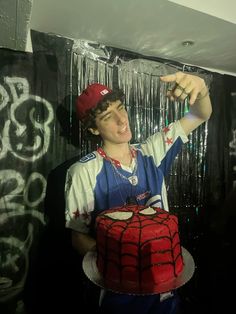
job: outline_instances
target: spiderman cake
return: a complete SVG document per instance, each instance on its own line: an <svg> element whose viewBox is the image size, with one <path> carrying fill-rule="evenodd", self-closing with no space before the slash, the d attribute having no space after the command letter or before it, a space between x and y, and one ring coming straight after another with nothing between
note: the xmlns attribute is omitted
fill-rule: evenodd
<svg viewBox="0 0 236 314"><path fill-rule="evenodd" d="M167 284L164 290L168 290L168 288L181 273L183 271L184 263L179 235L178 220L176 216L156 207L151 207L136 205L131 205L123 207L118 207L104 211L97 216L96 223L97 253L96 264L97 268L103 279L106 288L127 293L144 293L157 292L161 291L160 287Z"/></svg>

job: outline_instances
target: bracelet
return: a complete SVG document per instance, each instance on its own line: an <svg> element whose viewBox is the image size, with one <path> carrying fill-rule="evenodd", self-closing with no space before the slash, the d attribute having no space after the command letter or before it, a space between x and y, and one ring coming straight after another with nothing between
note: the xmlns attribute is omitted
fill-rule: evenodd
<svg viewBox="0 0 236 314"><path fill-rule="evenodd" d="M209 91L207 87L206 86L206 90L207 90L205 94L201 96L198 95L196 99L197 101L198 99L198 101L203 99L207 96L209 95Z"/></svg>

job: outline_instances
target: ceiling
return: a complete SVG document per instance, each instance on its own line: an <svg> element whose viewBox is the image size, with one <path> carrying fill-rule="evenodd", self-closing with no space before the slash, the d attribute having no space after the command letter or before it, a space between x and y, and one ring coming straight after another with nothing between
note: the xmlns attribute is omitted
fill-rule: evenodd
<svg viewBox="0 0 236 314"><path fill-rule="evenodd" d="M158 57L206 68L218 72L236 75L236 0L204 0L186 1L148 0L19 0L0 0L0 26L3 31L0 41L0 46L20 50L30 50L29 30L31 29L42 32L55 34L74 39L82 39L99 42L103 44L140 53L144 55ZM195 45L181 45L185 41L193 41Z"/></svg>

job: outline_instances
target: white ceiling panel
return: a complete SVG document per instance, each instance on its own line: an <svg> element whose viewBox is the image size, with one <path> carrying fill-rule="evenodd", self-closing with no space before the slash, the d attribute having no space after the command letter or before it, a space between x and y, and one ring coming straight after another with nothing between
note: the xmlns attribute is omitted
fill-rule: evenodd
<svg viewBox="0 0 236 314"><path fill-rule="evenodd" d="M47 33L51 33L74 39L83 39L99 42L103 44L140 53L149 56L164 58L225 73L236 74L236 0L230 0L186 1L148 0L70 0L65 1L59 0L34 0L32 6L30 17L30 23L27 24L28 16L22 8L13 14L18 17L17 21L13 18L9 19L8 31L9 35L9 46L12 46L12 38L18 41L26 38L11 35L16 29L25 34L25 28ZM25 7L33 1L27 0L0 0L1 8L3 3L8 6L8 11L17 10L17 6L12 6L12 2L19 3L25 3ZM194 46L182 46L183 41L194 41ZM1 13L0 18L0 27L6 19ZM6 46L7 35L5 35L5 42L2 46Z"/></svg>

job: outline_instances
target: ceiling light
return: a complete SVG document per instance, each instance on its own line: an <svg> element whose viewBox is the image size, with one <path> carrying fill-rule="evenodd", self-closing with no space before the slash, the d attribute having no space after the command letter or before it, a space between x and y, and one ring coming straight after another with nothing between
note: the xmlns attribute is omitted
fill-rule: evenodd
<svg viewBox="0 0 236 314"><path fill-rule="evenodd" d="M196 43L194 41L188 40L187 41L183 41L182 44L185 48L186 47L192 46Z"/></svg>

